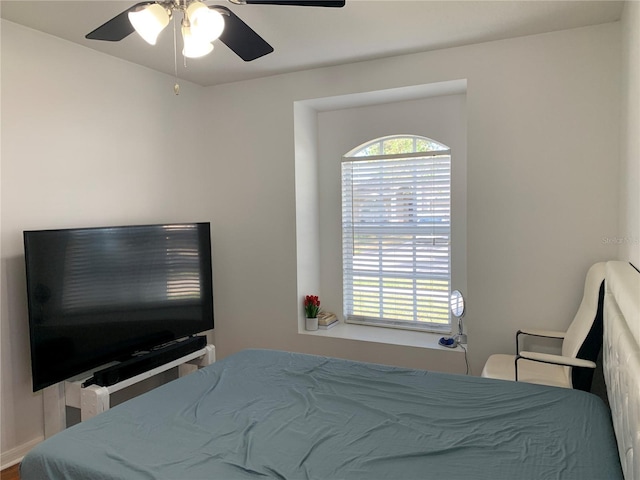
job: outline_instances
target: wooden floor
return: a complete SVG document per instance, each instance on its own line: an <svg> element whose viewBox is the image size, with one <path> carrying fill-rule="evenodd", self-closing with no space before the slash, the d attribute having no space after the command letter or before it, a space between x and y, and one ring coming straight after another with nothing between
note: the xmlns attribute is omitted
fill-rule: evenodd
<svg viewBox="0 0 640 480"><path fill-rule="evenodd" d="M19 469L19 464L17 464L13 466L1 471L0 474L0 480L20 480Z"/></svg>

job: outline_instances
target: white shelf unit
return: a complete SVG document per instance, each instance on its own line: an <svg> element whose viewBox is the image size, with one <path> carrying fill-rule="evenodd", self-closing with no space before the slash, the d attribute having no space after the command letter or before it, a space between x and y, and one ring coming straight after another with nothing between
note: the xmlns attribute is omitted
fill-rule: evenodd
<svg viewBox="0 0 640 480"><path fill-rule="evenodd" d="M44 415L45 439L61 431L67 427L66 406L80 409L82 422L110 409L110 395L116 392L175 367L179 367L179 375L183 376L192 371L209 365L215 362L215 345L209 344L201 349L110 386L89 385L85 387L81 386L92 374L86 374L51 386L44 389Z"/></svg>

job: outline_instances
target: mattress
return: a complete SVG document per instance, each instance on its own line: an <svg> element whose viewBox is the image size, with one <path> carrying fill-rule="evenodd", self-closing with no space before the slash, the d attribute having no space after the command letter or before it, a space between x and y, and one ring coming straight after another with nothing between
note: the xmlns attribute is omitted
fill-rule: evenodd
<svg viewBox="0 0 640 480"><path fill-rule="evenodd" d="M468 480L623 479L608 409L599 398L588 393L552 387L378 365L317 356L266 350L245 350L127 402L56 435L37 446L25 458L21 467L22 480L90 479L95 480L128 479L218 479L223 480L265 478L292 479L460 479Z"/></svg>

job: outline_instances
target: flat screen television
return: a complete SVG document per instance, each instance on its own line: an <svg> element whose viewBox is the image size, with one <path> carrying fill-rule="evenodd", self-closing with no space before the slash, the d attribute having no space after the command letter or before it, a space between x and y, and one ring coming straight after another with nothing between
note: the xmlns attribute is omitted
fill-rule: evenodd
<svg viewBox="0 0 640 480"><path fill-rule="evenodd" d="M122 361L139 352L214 328L210 228L209 223L182 223L177 224L25 231L24 238L33 387L35 391L111 362Z"/></svg>

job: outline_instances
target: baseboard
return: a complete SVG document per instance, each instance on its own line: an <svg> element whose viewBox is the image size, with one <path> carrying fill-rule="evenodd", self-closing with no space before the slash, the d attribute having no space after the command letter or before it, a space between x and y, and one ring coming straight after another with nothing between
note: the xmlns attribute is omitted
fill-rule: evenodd
<svg viewBox="0 0 640 480"><path fill-rule="evenodd" d="M3 470L12 466L22 461L23 457L33 448L38 444L44 440L43 436L34 439L28 442L13 448L5 452L1 452L0 457L0 470Z"/></svg>

